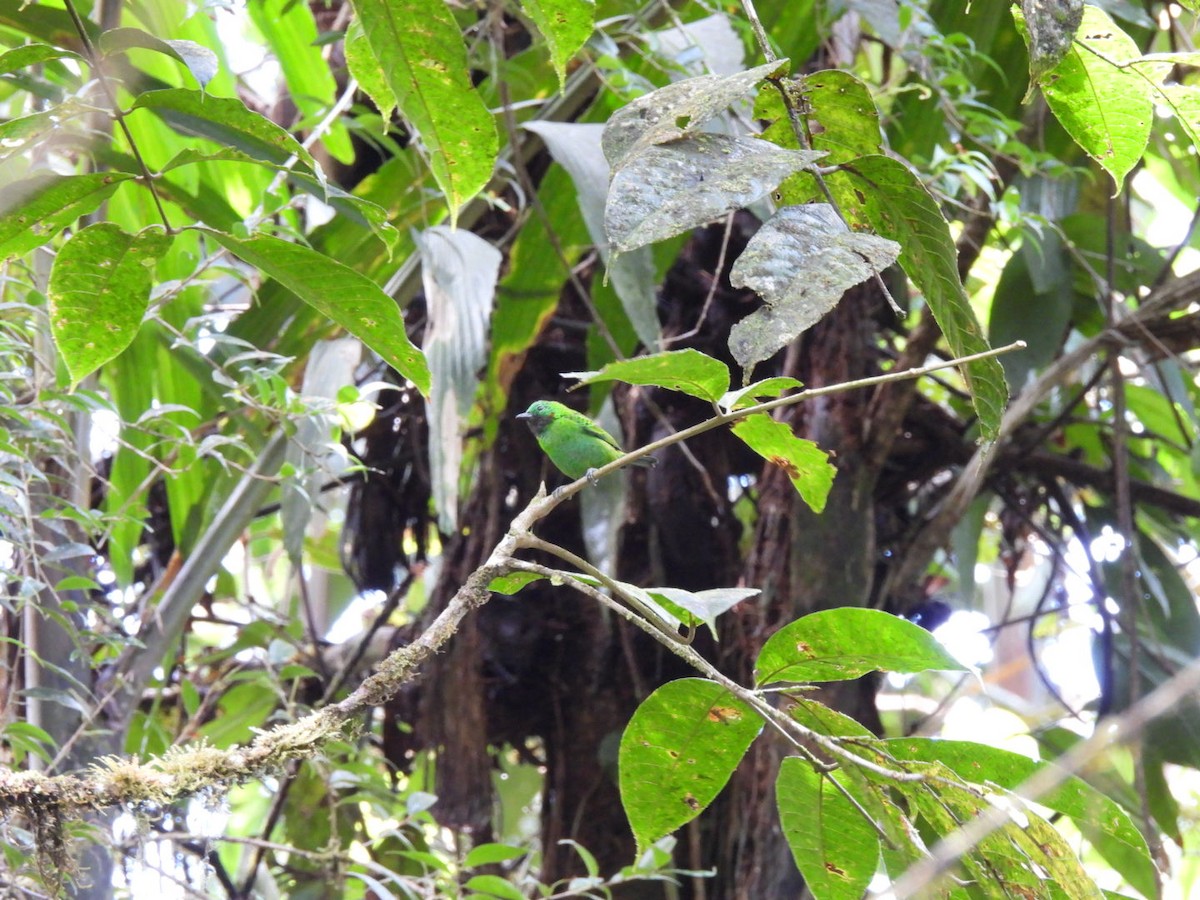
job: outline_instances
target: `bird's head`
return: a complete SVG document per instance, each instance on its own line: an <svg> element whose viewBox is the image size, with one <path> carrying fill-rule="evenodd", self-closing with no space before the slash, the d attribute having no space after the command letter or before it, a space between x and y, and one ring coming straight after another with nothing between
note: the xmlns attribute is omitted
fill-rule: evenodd
<svg viewBox="0 0 1200 900"><path fill-rule="evenodd" d="M540 400L532 403L525 412L518 414L516 418L525 420L534 435L540 435L554 420L556 416L555 405L553 401Z"/></svg>

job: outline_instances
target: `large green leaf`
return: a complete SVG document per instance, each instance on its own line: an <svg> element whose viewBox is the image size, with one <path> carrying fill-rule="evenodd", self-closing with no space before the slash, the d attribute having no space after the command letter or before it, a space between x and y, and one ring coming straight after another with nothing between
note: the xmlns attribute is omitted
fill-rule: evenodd
<svg viewBox="0 0 1200 900"><path fill-rule="evenodd" d="M816 900L860 900L876 871L880 850L880 838L866 814L849 801L833 782L835 775L816 771L811 762L795 757L782 760L776 784L776 801L785 838L808 889Z"/></svg>
<svg viewBox="0 0 1200 900"><path fill-rule="evenodd" d="M111 172L66 176L43 174L12 182L0 188L0 261L25 252L46 243L65 226L81 216L92 212L115 191L120 184L131 179L132 175Z"/></svg>
<svg viewBox="0 0 1200 900"><path fill-rule="evenodd" d="M181 132L205 137L220 145L233 147L249 155L272 163L281 164L294 156L315 173L321 172L310 153L288 132L265 117L249 109L241 100L209 96L201 92L182 89L165 89L143 92L135 100L130 109L150 111Z"/></svg>
<svg viewBox="0 0 1200 900"><path fill-rule="evenodd" d="M689 678L670 682L652 693L639 707L622 736L619 754L619 777L622 800L641 854L651 844L698 816L716 797L761 729L762 721L756 712L717 683L703 679Z"/></svg>
<svg viewBox="0 0 1200 900"><path fill-rule="evenodd" d="M269 236L242 239L222 232L203 230L210 236L240 258L277 281L303 300L359 338L386 362L414 383L423 394L429 395L430 373L423 354L407 337L403 318L395 301L368 278L332 259L305 246Z"/></svg>
<svg viewBox="0 0 1200 900"><path fill-rule="evenodd" d="M118 355L130 344L139 329L148 304L155 260L164 255L171 245L171 237L160 227L155 226L130 235L111 223L97 223L81 230L71 237L58 252L49 282L50 319L53 336L73 384Z"/></svg>
<svg viewBox="0 0 1200 900"><path fill-rule="evenodd" d="M947 223L933 198L910 168L890 157L875 155L857 159L829 177L842 210L853 226L868 226L877 233L898 242L902 248L898 262L923 295L955 356L967 356L989 349L958 274L956 249ZM968 364L964 373L985 437L995 436L1007 399L1007 388L1002 368L993 357Z"/></svg>
<svg viewBox="0 0 1200 900"><path fill-rule="evenodd" d="M1147 896L1155 896L1156 875L1153 862L1142 834L1118 804L1082 780L1072 776L1056 789L1037 799L1041 805L1071 818L1106 861L1137 889ZM886 749L897 759L939 762L973 783L994 783L1008 790L1015 790L1046 764L1001 748L965 741L936 740L921 738L903 738L886 742Z"/></svg>
<svg viewBox="0 0 1200 900"><path fill-rule="evenodd" d="M755 666L756 684L765 685L780 682L823 682L849 680L874 671L913 673L928 670L968 671L965 666L955 660L929 632L904 619L878 610L844 607L813 613L791 623L771 636L761 650Z"/></svg>
<svg viewBox="0 0 1200 900"><path fill-rule="evenodd" d="M489 181L498 150L498 137L492 116L471 83L460 30L443 0L355 0L354 4L367 41L405 119L414 126L427 152L434 177L448 199L453 225L459 209Z"/></svg>
<svg viewBox="0 0 1200 900"><path fill-rule="evenodd" d="M1087 5L1073 43L1059 63L1040 76L1040 84L1048 106L1077 144L1111 174L1119 191L1126 176L1139 161L1148 143L1154 112L1152 83L1122 65L1142 57L1138 46L1101 8Z"/></svg>

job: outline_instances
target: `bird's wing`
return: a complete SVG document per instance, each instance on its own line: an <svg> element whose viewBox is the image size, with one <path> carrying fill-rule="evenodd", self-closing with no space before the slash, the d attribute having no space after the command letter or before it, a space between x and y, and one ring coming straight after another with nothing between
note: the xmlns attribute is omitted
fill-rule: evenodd
<svg viewBox="0 0 1200 900"><path fill-rule="evenodd" d="M620 453L625 452L611 435L606 431L597 425L589 421L582 429L584 434L597 438Z"/></svg>

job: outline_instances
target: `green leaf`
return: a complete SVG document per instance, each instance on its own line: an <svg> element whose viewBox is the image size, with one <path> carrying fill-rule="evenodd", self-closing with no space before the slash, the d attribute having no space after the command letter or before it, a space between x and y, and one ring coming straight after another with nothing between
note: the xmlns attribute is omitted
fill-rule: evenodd
<svg viewBox="0 0 1200 900"><path fill-rule="evenodd" d="M648 697L639 707L622 736L619 754L619 778L622 801L637 842L639 856L656 841L695 818L714 800L761 729L762 721L755 711L718 684L704 679L688 678L667 683Z"/></svg>
<svg viewBox="0 0 1200 900"><path fill-rule="evenodd" d="M514 859L527 855L530 851L526 848L500 843L485 843L473 847L468 853L463 862L464 868L473 868L485 865L489 865Z"/></svg>
<svg viewBox="0 0 1200 900"><path fill-rule="evenodd" d="M406 333L404 321L397 304L372 281L354 270L307 247L269 236L242 239L222 232L200 229L240 258L277 281L307 303L360 339L386 362L415 384L424 396L429 394L430 374L423 353L411 343Z"/></svg>
<svg viewBox="0 0 1200 900"><path fill-rule="evenodd" d="M705 624L716 634L716 617L725 612L741 601L757 595L762 592L758 589L740 588L721 588L692 592L676 588L656 587L644 589L650 596L663 603L667 610L689 625Z"/></svg>
<svg viewBox="0 0 1200 900"><path fill-rule="evenodd" d="M219 70L218 56L208 48L189 40L162 40L138 28L122 27L102 32L98 43L100 51L107 56L133 48L148 49L168 56L182 63L191 73L203 91Z"/></svg>
<svg viewBox="0 0 1200 900"><path fill-rule="evenodd" d="M73 235L58 252L51 273L48 292L52 333L73 385L120 353L130 344L140 328L149 300L154 264L170 247L172 239L161 227L153 226L132 235L109 223L99 223L87 227Z"/></svg>
<svg viewBox="0 0 1200 900"><path fill-rule="evenodd" d="M485 874L473 876L464 886L466 890L473 891L487 897L501 898L501 900L525 900L525 894L513 884L500 876Z"/></svg>
<svg viewBox="0 0 1200 900"><path fill-rule="evenodd" d="M843 212L851 221L851 227L866 225L878 234L895 240L903 247L898 262L923 295L955 356L966 356L989 349L958 274L956 249L947 223L932 196L909 168L897 160L883 156L866 156L828 177ZM969 363L964 372L985 439L995 436L1008 396L1003 371L995 357Z"/></svg>
<svg viewBox="0 0 1200 900"><path fill-rule="evenodd" d="M833 783L833 775L816 772L811 762L795 757L782 760L776 784L776 801L785 838L808 888L816 900L860 900L877 869L880 850L880 837L864 813L853 805Z"/></svg>
<svg viewBox="0 0 1200 900"><path fill-rule="evenodd" d="M612 176L605 213L605 230L615 249L626 251L677 235L753 203L770 193L785 177L816 162L823 154L811 151L789 150L756 138L737 138L716 134L702 134L644 148L630 154Z"/></svg>
<svg viewBox="0 0 1200 900"><path fill-rule="evenodd" d="M77 117L88 111L85 107L72 101L68 101L56 105L44 111L10 119L0 123L0 160L4 160L27 152L47 134L63 127L72 118Z"/></svg>
<svg viewBox="0 0 1200 900"><path fill-rule="evenodd" d="M874 671L913 673L927 670L970 671L952 657L930 633L907 620L878 610L846 607L813 613L791 623L771 636L761 650L755 667L756 681L759 686L780 682L824 682L850 680Z"/></svg>
<svg viewBox="0 0 1200 900"><path fill-rule="evenodd" d="M1076 33L1074 43L1060 62L1041 77L1040 82L1047 104L1074 141L1112 176L1118 190L1146 149L1154 116L1152 83L1120 65L1141 58L1139 46L1100 8L1089 5L1084 8L1082 23Z"/></svg>
<svg viewBox="0 0 1200 900"><path fill-rule="evenodd" d="M788 711L789 715L807 728L832 737L847 737L860 738L873 741L877 739L871 731L856 720L832 709L817 701L801 697L791 697L792 703Z"/></svg>
<svg viewBox="0 0 1200 900"><path fill-rule="evenodd" d="M1037 800L1039 804L1071 818L1106 861L1133 886L1147 896L1156 896L1155 868L1142 834L1123 809L1111 799L1081 779L1071 775L1062 785ZM883 742L886 749L896 759L940 762L968 781L979 784L990 782L1009 790L1015 790L1047 764L998 747L963 741L904 738Z"/></svg>
<svg viewBox="0 0 1200 900"><path fill-rule="evenodd" d="M802 388L802 383L794 378L786 376L777 376L762 380L737 390L727 392L717 401L719 406L727 412L751 406L765 399L774 399L782 395L785 391Z"/></svg>
<svg viewBox="0 0 1200 900"><path fill-rule="evenodd" d="M379 109L381 118L385 123L389 121L392 113L396 108L396 99L363 31L361 21L355 17L348 26L344 40L344 48L347 64L351 74Z"/></svg>
<svg viewBox="0 0 1200 900"><path fill-rule="evenodd" d="M339 89L331 67L318 40L319 34L311 4L285 0L256 0L246 5L246 11L266 41L274 58L278 61L289 96L307 122L317 122L326 116L335 102ZM354 163L355 152L342 119L337 117L321 138L321 143L335 159L347 165Z"/></svg>
<svg viewBox="0 0 1200 900"><path fill-rule="evenodd" d="M207 153L189 147L179 152L161 167L161 172L166 173L182 167L209 162L230 162L256 165L286 173L289 182L334 208L339 214L367 227L390 248L394 248L399 236L397 230L388 220L388 211L371 201L347 192L333 184L325 183L301 170L287 169L281 164L258 158L232 147L228 147Z"/></svg>
<svg viewBox="0 0 1200 900"><path fill-rule="evenodd" d="M600 371L564 373L564 377L578 378L583 385L614 380L636 385L651 385L679 391L704 400L715 401L724 395L729 386L729 370L725 364L697 350L689 349L671 351L608 363Z"/></svg>
<svg viewBox="0 0 1200 900"><path fill-rule="evenodd" d="M730 270L729 280L733 287L749 287L759 293L767 305L733 324L728 343L735 360L747 370L772 356L832 310L849 288L881 273L894 262L902 249L895 242L873 235L850 232L833 207L824 203L788 206L780 210L757 231Z"/></svg>
<svg viewBox="0 0 1200 900"><path fill-rule="evenodd" d="M13 182L0 188L0 262L46 243L65 226L79 217L91 213L112 194L121 183L131 179L132 175L108 172L72 176L40 175Z"/></svg>
<svg viewBox="0 0 1200 900"><path fill-rule="evenodd" d="M558 76L560 87L565 85L567 63L590 37L594 26L595 8L594 0L523 0L521 6L530 17L547 42L552 63Z"/></svg>
<svg viewBox="0 0 1200 900"><path fill-rule="evenodd" d="M531 583L546 577L536 573L524 571L516 571L504 575L498 576L491 581L488 586L489 591L505 595L512 595L518 593L522 588Z"/></svg>
<svg viewBox="0 0 1200 900"><path fill-rule="evenodd" d="M878 111L867 86L851 73L843 70L823 70L805 76L798 82L787 83L795 103L806 109L806 116L810 123L812 149L827 152L822 164L837 165L862 156L880 153L883 148L883 140ZM772 88L761 91L755 105L755 116L772 122L763 132L763 137L781 146L794 148L798 145L789 115L779 91Z"/></svg>
<svg viewBox="0 0 1200 900"><path fill-rule="evenodd" d="M287 131L263 116L251 110L239 99L212 97L201 92L182 89L165 89L145 92L137 96L130 110L148 110L182 133L206 138L224 146L231 146L253 157L281 165L294 156L320 178L320 169L310 153Z"/></svg>
<svg viewBox="0 0 1200 900"><path fill-rule="evenodd" d="M452 226L460 208L488 183L498 151L498 137L492 116L470 81L465 48L457 24L443 0L353 0L368 43L392 91L401 113L419 134L435 178L449 202Z"/></svg>
<svg viewBox="0 0 1200 900"><path fill-rule="evenodd" d="M796 437L788 425L773 419L766 413L755 413L732 425L733 432L753 450L769 462L781 467L806 504L815 512L820 513L824 508L836 471L829 461L828 454L811 441Z"/></svg>
<svg viewBox="0 0 1200 900"><path fill-rule="evenodd" d="M80 55L70 50L41 43L34 43L24 45L0 54L0 75L8 74L30 66L56 59L70 58L79 61L83 59Z"/></svg>

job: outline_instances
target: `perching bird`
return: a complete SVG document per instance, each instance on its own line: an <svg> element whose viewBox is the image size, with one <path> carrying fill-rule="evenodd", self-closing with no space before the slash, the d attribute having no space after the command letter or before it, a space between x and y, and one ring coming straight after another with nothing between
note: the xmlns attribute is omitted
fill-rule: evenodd
<svg viewBox="0 0 1200 900"><path fill-rule="evenodd" d="M542 449L559 470L574 480L587 475L591 481L593 471L619 458L624 452L614 438L588 417L555 401L541 400L533 402L528 409L516 417L526 421ZM639 457L632 465L650 467L658 463L654 457Z"/></svg>

